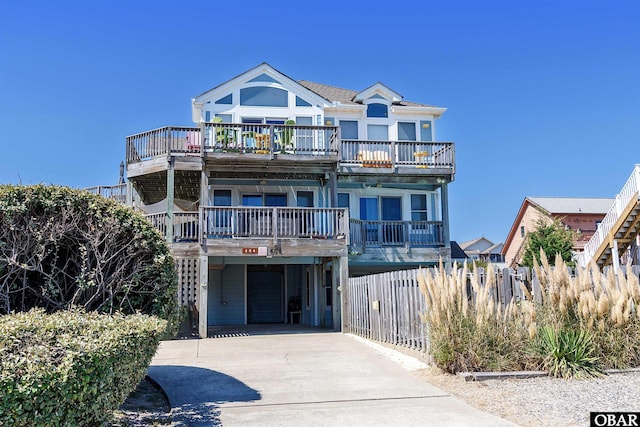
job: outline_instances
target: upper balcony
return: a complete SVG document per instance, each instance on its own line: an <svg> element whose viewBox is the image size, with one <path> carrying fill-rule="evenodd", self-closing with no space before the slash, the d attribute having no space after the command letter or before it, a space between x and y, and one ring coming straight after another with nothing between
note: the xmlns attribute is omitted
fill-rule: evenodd
<svg viewBox="0 0 640 427"><path fill-rule="evenodd" d="M339 173L352 174L377 174L444 175L453 176L455 172L455 159L454 142L340 140L339 128L334 126L273 125L261 124L203 123L200 128L190 127L165 127L127 137L127 164L138 166L142 163L172 156L202 157L208 162L236 165L240 163L274 162L279 165L337 164Z"/></svg>
<svg viewBox="0 0 640 427"><path fill-rule="evenodd" d="M341 140L340 171L344 173L362 173L389 174L393 173L418 175L453 175L455 171L455 159L454 144L450 142L385 141Z"/></svg>

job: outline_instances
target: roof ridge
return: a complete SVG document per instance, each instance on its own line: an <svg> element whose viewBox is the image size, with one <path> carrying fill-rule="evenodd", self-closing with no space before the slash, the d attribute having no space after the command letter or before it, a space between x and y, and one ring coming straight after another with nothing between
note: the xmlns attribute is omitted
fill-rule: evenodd
<svg viewBox="0 0 640 427"><path fill-rule="evenodd" d="M308 83L325 86L346 91L358 93L358 91L353 89L348 89L341 87L333 85L322 83L304 79L300 80L298 80L298 83L302 84L303 82Z"/></svg>

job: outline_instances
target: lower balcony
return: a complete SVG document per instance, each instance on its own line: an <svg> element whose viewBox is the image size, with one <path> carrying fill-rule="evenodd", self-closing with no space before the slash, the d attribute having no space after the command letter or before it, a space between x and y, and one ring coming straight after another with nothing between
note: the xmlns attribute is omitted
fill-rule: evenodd
<svg viewBox="0 0 640 427"><path fill-rule="evenodd" d="M146 215L147 219L164 235L170 230L167 240L172 241L175 250L184 246L180 244L201 244L206 246L208 256L297 256L326 257L346 255L349 235L348 209L336 208L251 207L204 207L198 212L175 212L170 226L166 212Z"/></svg>
<svg viewBox="0 0 640 427"><path fill-rule="evenodd" d="M200 215L199 212L175 212L173 216L172 232L170 238L173 243L191 243L200 241L199 231L200 227L199 222ZM144 215L153 225L157 229L166 237L168 222L168 216L166 212L151 214Z"/></svg>
<svg viewBox="0 0 640 427"><path fill-rule="evenodd" d="M427 248L444 246L443 225L442 221L374 221L368 220L350 219L350 246L352 250L362 253L366 253L368 249L392 248L395 247L417 248L422 247Z"/></svg>
<svg viewBox="0 0 640 427"><path fill-rule="evenodd" d="M203 207L200 212L177 212L173 214L171 234L168 238L173 244L204 244L210 256L342 256L347 254L347 246L352 254L371 254L386 250L426 248L428 254L445 246L442 221L374 221L349 219L347 209L339 208L250 207ZM148 219L163 235L167 235L169 224L167 212L145 215Z"/></svg>
<svg viewBox="0 0 640 427"><path fill-rule="evenodd" d="M325 240L329 239L346 240L348 229L347 210L340 208L303 208L281 207L204 207L202 211L204 224L203 238L208 239L250 238L285 239L296 239L301 238Z"/></svg>

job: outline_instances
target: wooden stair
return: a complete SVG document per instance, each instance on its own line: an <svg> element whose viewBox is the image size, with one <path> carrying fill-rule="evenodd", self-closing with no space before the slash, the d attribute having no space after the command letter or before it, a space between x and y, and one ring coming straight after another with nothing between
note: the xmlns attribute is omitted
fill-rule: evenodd
<svg viewBox="0 0 640 427"><path fill-rule="evenodd" d="M615 202L598 227L596 231L584 248L584 252L578 255L578 263L585 268L592 260L601 268L608 265L613 265L617 270L619 263L619 257L627 251L633 244L640 232L640 164L638 164L616 198Z"/></svg>
<svg viewBox="0 0 640 427"><path fill-rule="evenodd" d="M618 254L623 254L631 245L640 231L640 201L636 193L635 200L630 200L628 205L622 214L608 233L607 237L599 246L592 258L600 268L613 264L613 255L614 239L617 243Z"/></svg>

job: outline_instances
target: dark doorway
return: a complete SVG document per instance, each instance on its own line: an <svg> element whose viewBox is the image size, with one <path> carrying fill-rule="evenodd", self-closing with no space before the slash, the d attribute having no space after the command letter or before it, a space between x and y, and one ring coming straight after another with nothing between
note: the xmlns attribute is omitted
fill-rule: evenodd
<svg viewBox="0 0 640 427"><path fill-rule="evenodd" d="M284 269L282 265L273 265L261 266L249 265L247 268L247 323L251 324L264 323L284 323L284 312L283 307Z"/></svg>

